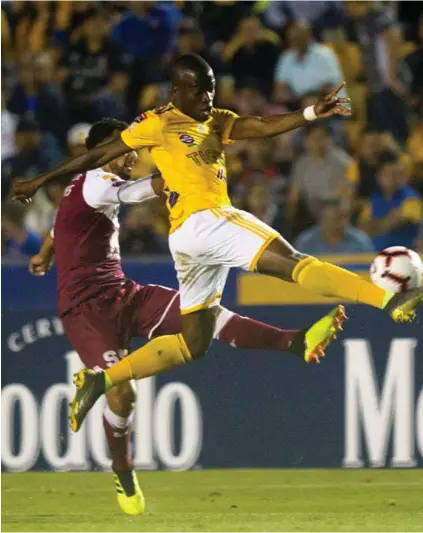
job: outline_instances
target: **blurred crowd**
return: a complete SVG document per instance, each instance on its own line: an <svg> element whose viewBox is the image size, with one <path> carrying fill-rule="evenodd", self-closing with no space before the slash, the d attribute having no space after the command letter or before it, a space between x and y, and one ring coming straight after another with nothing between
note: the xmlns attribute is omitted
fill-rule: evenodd
<svg viewBox="0 0 423 533"><path fill-rule="evenodd" d="M351 98L353 118L347 120L337 117L270 139L230 145L227 150L228 180L233 205L246 209L281 232L303 253L321 254L372 252L395 244L423 250L423 19L418 2L280 1L219 1L201 2L134 2L3 1L1 6L2 72L2 256L19 257L35 254L49 229L67 182L57 183L39 192L30 208L9 202L8 194L12 178L34 176L56 166L63 158L84 151L84 140L91 124L106 115L129 121L141 111L166 103L169 97L168 72L174 58L183 53L194 52L203 56L215 70L217 82L216 107L229 108L242 115L266 115L295 110L313 103L342 80L347 82L345 93ZM167 208L159 201L124 209L121 214L121 245L122 255L167 254ZM155 169L148 150L141 150L132 178L138 179Z"/></svg>

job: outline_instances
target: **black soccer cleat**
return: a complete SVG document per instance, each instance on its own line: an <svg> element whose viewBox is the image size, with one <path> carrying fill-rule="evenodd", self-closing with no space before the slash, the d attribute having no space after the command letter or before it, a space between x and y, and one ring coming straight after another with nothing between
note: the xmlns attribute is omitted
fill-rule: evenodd
<svg viewBox="0 0 423 533"><path fill-rule="evenodd" d="M411 323L414 319L416 315L416 310L419 305L423 304L423 287L409 290L405 292L396 293L388 302L384 308L390 315L395 322L402 323Z"/></svg>
<svg viewBox="0 0 423 533"><path fill-rule="evenodd" d="M69 422L72 431L77 432L81 426L88 413L101 395L105 393L105 381L104 372L97 373L89 369L84 369L74 374L74 384L76 387L76 392L72 400L69 405L70 409Z"/></svg>

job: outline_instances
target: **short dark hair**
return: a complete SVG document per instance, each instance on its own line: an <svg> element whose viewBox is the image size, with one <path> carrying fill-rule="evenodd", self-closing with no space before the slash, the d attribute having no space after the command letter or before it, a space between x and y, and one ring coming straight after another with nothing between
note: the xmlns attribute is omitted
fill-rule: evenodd
<svg viewBox="0 0 423 533"><path fill-rule="evenodd" d="M198 75L206 73L211 69L210 65L200 56L196 54L185 54L178 57L174 62L172 66L172 81L174 82L179 75L183 72L187 71L191 71Z"/></svg>
<svg viewBox="0 0 423 533"><path fill-rule="evenodd" d="M117 130L120 131L127 129L129 123L112 118L104 118L97 122L90 128L89 133L85 141L86 148L90 149L105 141L109 137L111 136L113 132Z"/></svg>

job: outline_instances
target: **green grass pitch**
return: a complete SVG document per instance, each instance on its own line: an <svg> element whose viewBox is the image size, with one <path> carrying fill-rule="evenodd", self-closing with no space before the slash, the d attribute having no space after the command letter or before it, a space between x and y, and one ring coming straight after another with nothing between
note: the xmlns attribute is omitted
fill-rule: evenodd
<svg viewBox="0 0 423 533"><path fill-rule="evenodd" d="M105 531L306 531L423 531L423 470L212 470L185 472L140 472L138 476L146 498L147 508L143 516L129 517L122 514L116 504L112 476L107 473L27 473L2 475L2 531Z"/></svg>

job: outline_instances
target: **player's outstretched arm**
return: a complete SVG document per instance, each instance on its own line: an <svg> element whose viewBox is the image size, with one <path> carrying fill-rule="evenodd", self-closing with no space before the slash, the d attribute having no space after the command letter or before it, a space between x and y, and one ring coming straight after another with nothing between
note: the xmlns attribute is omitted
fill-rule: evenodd
<svg viewBox="0 0 423 533"><path fill-rule="evenodd" d="M80 155L65 161L54 169L40 176L31 180L17 180L13 182L11 190L11 196L13 200L18 200L26 202L35 194L37 190L48 182L56 180L69 175L73 175L97 168L102 166L119 156L132 150L132 148L128 147L120 137L110 142L98 146Z"/></svg>
<svg viewBox="0 0 423 533"><path fill-rule="evenodd" d="M44 276L46 272L50 269L53 263L54 249L54 240L51 234L48 234L44 241L42 246L40 252L31 258L29 262L29 271L32 275L37 276Z"/></svg>
<svg viewBox="0 0 423 533"><path fill-rule="evenodd" d="M240 117L235 120L233 126L230 136L231 140L239 140L275 136L293 130L306 124L311 121L338 115L347 117L351 115L351 110L347 106L350 102L350 98L339 98L338 94L345 85L345 81L321 99L315 105L296 112L264 117Z"/></svg>

